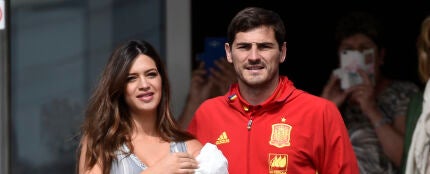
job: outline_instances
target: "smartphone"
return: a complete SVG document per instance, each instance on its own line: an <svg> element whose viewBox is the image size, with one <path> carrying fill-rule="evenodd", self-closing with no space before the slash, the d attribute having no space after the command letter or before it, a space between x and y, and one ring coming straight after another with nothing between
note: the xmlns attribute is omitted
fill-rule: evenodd
<svg viewBox="0 0 430 174"><path fill-rule="evenodd" d="M204 52L201 53L197 56L199 60L204 62L206 71L208 72L208 76L210 73L210 69L212 68L216 68L216 66L213 61L226 57L224 46L227 41L228 40L224 37L207 37L205 38L204 47Z"/></svg>
<svg viewBox="0 0 430 174"><path fill-rule="evenodd" d="M358 73L358 69L364 70L368 75L373 85L374 84L375 78L374 72L375 58L373 49L369 49L361 52L354 50L348 50L340 52L340 70L336 73L338 73L341 80L341 88L346 89L352 86L362 83L362 78Z"/></svg>

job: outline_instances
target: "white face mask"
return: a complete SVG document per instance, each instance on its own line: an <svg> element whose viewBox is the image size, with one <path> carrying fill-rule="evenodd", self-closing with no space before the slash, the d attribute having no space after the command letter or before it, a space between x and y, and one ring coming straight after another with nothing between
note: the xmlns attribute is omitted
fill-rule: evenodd
<svg viewBox="0 0 430 174"><path fill-rule="evenodd" d="M341 85L343 89L345 89L358 84L362 83L362 80L357 71L359 68L368 73L369 77L374 85L374 72L375 58L373 49L368 49L361 52L356 50L349 50L343 51L339 53L340 59L340 70L338 70L337 74L341 80Z"/></svg>

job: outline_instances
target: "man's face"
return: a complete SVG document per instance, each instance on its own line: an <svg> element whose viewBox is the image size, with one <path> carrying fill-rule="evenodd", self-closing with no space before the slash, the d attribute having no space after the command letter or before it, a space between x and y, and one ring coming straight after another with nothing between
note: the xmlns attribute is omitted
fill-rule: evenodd
<svg viewBox="0 0 430 174"><path fill-rule="evenodd" d="M237 33L232 45L226 44L225 47L227 55L227 60L231 63L233 63L240 82L244 83L247 85L259 86L264 85L278 79L279 73L279 64L285 60L286 52L286 44L284 43L281 50L279 50L279 46L275 38L274 29L264 26L262 26L245 32Z"/></svg>

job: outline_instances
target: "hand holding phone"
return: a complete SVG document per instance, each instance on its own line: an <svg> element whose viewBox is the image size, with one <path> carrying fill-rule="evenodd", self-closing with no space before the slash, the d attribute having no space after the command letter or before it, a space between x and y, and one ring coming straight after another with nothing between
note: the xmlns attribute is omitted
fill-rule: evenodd
<svg viewBox="0 0 430 174"><path fill-rule="evenodd" d="M361 77L358 72L358 69L365 71L368 75L372 83L374 84L374 66L375 62L374 53L373 49L369 49L362 52L353 50L349 50L340 52L340 68L334 72L341 80L341 89L347 89L354 85L361 84L363 81Z"/></svg>
<svg viewBox="0 0 430 174"><path fill-rule="evenodd" d="M205 66L205 69L209 75L210 73L210 69L212 68L216 68L216 66L213 61L220 59L221 58L225 58L226 54L225 53L224 45L227 41L228 40L224 37L208 37L206 38L205 39L205 43L204 52L203 52L198 55L198 59L204 62Z"/></svg>

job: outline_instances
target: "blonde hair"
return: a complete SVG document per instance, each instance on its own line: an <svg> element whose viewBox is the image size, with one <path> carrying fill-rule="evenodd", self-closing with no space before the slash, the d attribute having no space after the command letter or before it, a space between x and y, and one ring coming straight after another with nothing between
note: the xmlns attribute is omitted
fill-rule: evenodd
<svg viewBox="0 0 430 174"><path fill-rule="evenodd" d="M418 38L417 45L418 65L419 72L420 78L424 83L430 78L430 62L429 58L430 54L430 16L427 16L422 23L421 27L421 31Z"/></svg>

